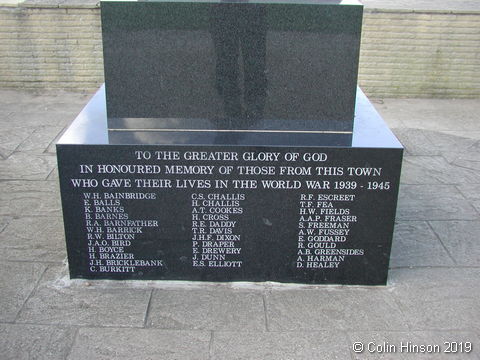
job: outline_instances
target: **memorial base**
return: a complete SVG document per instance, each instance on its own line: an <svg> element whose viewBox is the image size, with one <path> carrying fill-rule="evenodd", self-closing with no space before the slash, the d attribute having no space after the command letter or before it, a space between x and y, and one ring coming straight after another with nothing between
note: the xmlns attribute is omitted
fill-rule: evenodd
<svg viewBox="0 0 480 360"><path fill-rule="evenodd" d="M381 285L386 283L400 176L403 148L362 93L358 90L354 132L349 146L325 146L315 134L301 133L222 134L222 143L198 141L203 137L181 132L169 132L164 143L143 144L149 137L141 134L135 138L136 144L109 144L103 87L92 99L57 144L57 153L69 267L71 278L98 279L236 281L268 281L315 284L352 284Z"/></svg>

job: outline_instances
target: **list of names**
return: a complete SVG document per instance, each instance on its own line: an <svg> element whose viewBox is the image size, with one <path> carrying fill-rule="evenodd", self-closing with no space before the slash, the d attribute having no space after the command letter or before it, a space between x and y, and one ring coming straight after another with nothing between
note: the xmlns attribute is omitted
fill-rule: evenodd
<svg viewBox="0 0 480 360"><path fill-rule="evenodd" d="M135 242L143 237L146 228L159 228L159 222L155 219L132 219L127 211L125 204L128 200L143 201L153 201L157 198L155 193L112 193L84 192L83 207L85 219L85 231L88 250L89 270L93 273L131 273L136 271L138 267L164 267L163 259L137 259L135 255L130 249L134 248Z"/></svg>
<svg viewBox="0 0 480 360"><path fill-rule="evenodd" d="M358 222L358 216L352 213L350 206L355 200L356 194L341 194L307 193L300 195L299 206L298 239L297 256L296 267L308 269L333 269L337 268L350 256L361 256L365 253L364 249L357 249L349 248L348 241L352 229L352 225Z"/></svg>
<svg viewBox="0 0 480 360"><path fill-rule="evenodd" d="M233 194L217 193L194 193L191 198L192 212L192 267L224 268L241 268L243 263L241 259L241 236L238 232L239 224L239 220L244 211L242 203L245 199L245 194L231 193Z"/></svg>

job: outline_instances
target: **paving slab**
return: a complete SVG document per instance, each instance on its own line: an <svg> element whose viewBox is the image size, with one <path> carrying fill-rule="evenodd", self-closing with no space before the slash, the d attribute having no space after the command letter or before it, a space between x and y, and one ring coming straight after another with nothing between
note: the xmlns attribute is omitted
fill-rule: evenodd
<svg viewBox="0 0 480 360"><path fill-rule="evenodd" d="M50 154L40 154L19 152L15 152L6 159L0 161L0 180L45 180L56 166L57 162L56 157Z"/></svg>
<svg viewBox="0 0 480 360"><path fill-rule="evenodd" d="M355 287L324 287L316 289L275 291L268 293L266 297L268 325L270 330L274 331L351 330L374 329L380 330L385 329L407 330L407 324L403 315L387 287Z"/></svg>
<svg viewBox="0 0 480 360"><path fill-rule="evenodd" d="M443 156L403 156L402 173L400 181L403 184L471 184L480 183L480 169L469 169L463 166L459 166L454 163L452 164L447 162Z"/></svg>
<svg viewBox="0 0 480 360"><path fill-rule="evenodd" d="M394 269L390 271L389 282L392 286L391 292L399 306L411 330L420 331L425 330L480 331L480 313L478 303L480 295L480 268L438 268Z"/></svg>
<svg viewBox="0 0 480 360"><path fill-rule="evenodd" d="M226 289L216 290L156 290L153 294L146 326L165 329L188 330L265 330L265 316L262 292L256 292Z"/></svg>
<svg viewBox="0 0 480 360"><path fill-rule="evenodd" d="M434 155L441 155L440 151L436 148L434 144L427 138L425 130L414 129L401 127L392 129L392 130L398 139L404 147L404 156L409 155L425 155L429 156Z"/></svg>
<svg viewBox="0 0 480 360"><path fill-rule="evenodd" d="M455 263L440 240L432 230L427 222L423 221L399 221L395 226L390 261L390 268L401 267L406 267L443 266L453 266Z"/></svg>
<svg viewBox="0 0 480 360"><path fill-rule="evenodd" d="M51 266L47 270L37 288L24 305L17 318L17 323L24 323L89 326L118 327L143 327L151 291L147 289L115 288L98 288L86 286L64 286L56 282L66 275L65 268L61 266Z"/></svg>
<svg viewBox="0 0 480 360"><path fill-rule="evenodd" d="M480 140L480 131L476 130L478 131L444 131L443 133L458 137L472 139L476 140Z"/></svg>
<svg viewBox="0 0 480 360"><path fill-rule="evenodd" d="M480 267L480 246L478 245L479 241L480 227L480 221L431 221L430 223L433 229L440 239L445 247L451 255L457 265L466 266L473 266Z"/></svg>
<svg viewBox="0 0 480 360"><path fill-rule="evenodd" d="M480 183L480 168L477 170L467 168L448 163L443 156L404 156L402 167L401 180L401 184L453 184L476 183Z"/></svg>
<svg viewBox="0 0 480 360"><path fill-rule="evenodd" d="M92 95L90 94L85 94L68 92L40 90L36 91L24 91L0 89L0 104L2 107L2 111L10 111L15 112L19 110L23 112L34 113L47 111L51 112L60 111L64 112L74 109L80 111Z"/></svg>
<svg viewBox="0 0 480 360"><path fill-rule="evenodd" d="M474 207L480 214L480 184L462 184L457 186L457 188L462 194Z"/></svg>
<svg viewBox="0 0 480 360"><path fill-rule="evenodd" d="M455 135L451 132L448 131L444 132L425 130L420 130L416 129L417 131L421 131L429 141L433 148L439 152L447 161L451 163L459 156L470 153L475 150L475 146L480 141L470 136L463 136ZM477 120L480 121L480 116Z"/></svg>
<svg viewBox="0 0 480 360"><path fill-rule="evenodd" d="M472 206L461 194L454 185L400 185L397 213L397 220L479 220L478 214Z"/></svg>
<svg viewBox="0 0 480 360"><path fill-rule="evenodd" d="M458 154L452 162L452 164L456 166L465 168L470 169L480 170L480 141L477 141L469 150L469 151Z"/></svg>
<svg viewBox="0 0 480 360"><path fill-rule="evenodd" d="M383 116L383 114L382 113L382 117L385 122L389 128L394 130L399 129L405 128L405 126L401 120L394 116ZM380 113L386 108L385 101L384 99L369 99L376 110Z"/></svg>
<svg viewBox="0 0 480 360"><path fill-rule="evenodd" d="M176 331L153 329L119 329L97 328L81 328L79 331L72 349L67 359L69 360L102 359L108 360L113 359L122 359L129 360L133 359L144 360L150 360L157 359L168 360L179 359L205 360L209 359L209 347L211 336L210 331Z"/></svg>
<svg viewBox="0 0 480 360"><path fill-rule="evenodd" d="M1 234L11 220L11 218L10 217L6 217L0 216L0 234Z"/></svg>
<svg viewBox="0 0 480 360"><path fill-rule="evenodd" d="M478 143L478 139L473 138L467 133L447 131L440 132L436 131L413 128L395 128L394 132L405 148L405 155L430 156L441 155L449 162L453 161L462 154L469 153L474 145Z"/></svg>
<svg viewBox="0 0 480 360"><path fill-rule="evenodd" d="M34 289L42 274L46 270L46 265L38 263L12 262L7 262L1 261L0 266L0 322L14 322L18 313Z"/></svg>
<svg viewBox="0 0 480 360"><path fill-rule="evenodd" d="M53 142L63 130L65 126L42 126L35 129L33 133L28 136L17 148L17 151L33 153L41 154L47 152L52 152L51 149L55 150L55 147L50 148Z"/></svg>
<svg viewBox="0 0 480 360"><path fill-rule="evenodd" d="M13 89L0 89L0 105L11 104L18 104L18 105L27 103L38 102L45 102L48 98L47 94L43 92L35 92L25 91Z"/></svg>
<svg viewBox="0 0 480 360"><path fill-rule="evenodd" d="M476 334L472 332L452 331L422 331L400 332L389 331L387 332L353 332L348 334L351 340L352 344L356 343L361 345L355 345L358 352L353 351L352 345L352 358L360 360L365 359L399 359L403 360L432 359L438 359L442 358L460 360L471 360L478 359L478 351L474 348L477 343L477 338ZM454 348L453 342L462 343L470 343L474 346L471 351L465 352L447 353ZM471 347L467 345L463 348L467 350Z"/></svg>
<svg viewBox="0 0 480 360"><path fill-rule="evenodd" d="M51 181L25 181L0 181L0 215L15 216L19 217L24 216L45 216L50 215L57 216L61 216L61 210L59 190L59 186L57 182Z"/></svg>
<svg viewBox="0 0 480 360"><path fill-rule="evenodd" d="M26 126L33 129L43 126L62 127L69 125L76 117L83 107L75 106L71 109L65 109L65 111L56 111L42 110L37 112L17 111L12 112L5 124L0 124L5 127L3 128L18 127L20 123L22 126Z"/></svg>
<svg viewBox="0 0 480 360"><path fill-rule="evenodd" d="M9 118L12 113L11 111L2 111L4 110L0 108L0 122L3 123L7 123Z"/></svg>
<svg viewBox="0 0 480 360"><path fill-rule="evenodd" d="M53 138L45 151L45 153L56 154L56 145L58 141L62 136L64 133L68 128L68 126L66 126L54 137L56 138Z"/></svg>
<svg viewBox="0 0 480 360"><path fill-rule="evenodd" d="M52 124L45 124L42 122L38 122L38 119L47 119L59 115L68 115L75 112L79 113L83 107L88 101L85 101L84 105L68 103L68 102L56 104L48 101L51 99L46 98L43 100L19 103L5 103L1 104L3 111L11 113L10 117L12 125L18 125L16 119L22 118L29 125L35 125L39 126L44 125L54 125Z"/></svg>
<svg viewBox="0 0 480 360"><path fill-rule="evenodd" d="M76 331L74 328L49 326L14 324L0 324L0 340L1 358L4 360L31 360L35 359L54 360L61 360L65 359L72 345Z"/></svg>
<svg viewBox="0 0 480 360"><path fill-rule="evenodd" d="M9 127L3 128L0 134L0 158L6 159L34 132L34 128L23 126L21 127L17 126L15 127Z"/></svg>
<svg viewBox="0 0 480 360"><path fill-rule="evenodd" d="M59 181L58 167L55 167L52 171L47 178L48 181L53 181L57 183L58 185Z"/></svg>
<svg viewBox="0 0 480 360"><path fill-rule="evenodd" d="M383 99L381 104L375 103L376 108L388 123L392 119L403 127L408 128L428 130L439 132L446 131L479 131L480 100L454 99L446 101L439 99Z"/></svg>
<svg viewBox="0 0 480 360"><path fill-rule="evenodd" d="M63 262L66 257L66 251L64 238L63 219L60 217L23 217L10 220L8 224L0 234L0 251L4 260L19 261Z"/></svg>
<svg viewBox="0 0 480 360"><path fill-rule="evenodd" d="M327 360L334 359L346 359L350 358L349 350L350 346L345 333L340 331L315 331L307 332L303 331L287 332L260 332L254 331L244 332L219 332L215 331L213 335L212 360L236 360L253 359L274 360L291 359L300 360L323 359Z"/></svg>

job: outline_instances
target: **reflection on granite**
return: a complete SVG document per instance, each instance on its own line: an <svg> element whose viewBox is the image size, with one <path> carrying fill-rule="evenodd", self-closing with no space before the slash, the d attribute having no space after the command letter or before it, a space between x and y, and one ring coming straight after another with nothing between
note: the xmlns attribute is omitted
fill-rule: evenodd
<svg viewBox="0 0 480 360"><path fill-rule="evenodd" d="M164 119L162 118L108 118L109 129L129 129L133 130L137 129L158 130L187 130L191 129L198 130L228 130L232 131L239 130L260 130L299 131L325 132L320 129L328 129L329 121L320 119L318 120L298 120L294 121L283 119L263 119L245 118L240 123L235 119L230 118L224 119L193 119L171 118ZM352 132L349 127L342 128L338 127L334 132Z"/></svg>
<svg viewBox="0 0 480 360"><path fill-rule="evenodd" d="M153 144L176 145L202 145L206 144L217 145L241 145L264 146L267 141L269 145L276 146L284 146L287 144L295 146L318 146L320 143L323 146L350 146L352 142L352 134L331 133L317 133L307 132L303 133L277 132L266 133L257 131L251 132L187 131L175 131L155 132L138 130L140 131L109 131L109 144Z"/></svg>
<svg viewBox="0 0 480 360"><path fill-rule="evenodd" d="M343 132L291 131L276 131L272 130L256 131L206 131L199 129L192 131L178 130L154 131L122 129L108 130L107 125L105 90L103 86L95 95L63 135L57 144L85 144L92 145L121 144L144 145L168 145L172 144L187 145L247 145L278 146L341 146L363 148L402 148L400 143L388 128L373 106L361 90L357 91L354 129L353 133Z"/></svg>
<svg viewBox="0 0 480 360"><path fill-rule="evenodd" d="M340 5L340 1L294 2L277 3L270 1L252 3L204 2L131 2L109 1L101 3L107 107L110 129L120 128L118 119L137 118L181 119L192 122L191 129L206 127L204 118L216 124L217 128L260 129L271 120L290 122L290 130L302 130L305 123L318 121L313 129L327 131L352 131L362 16L362 7L357 1L350 1L353 5ZM147 128L163 128L150 122Z"/></svg>

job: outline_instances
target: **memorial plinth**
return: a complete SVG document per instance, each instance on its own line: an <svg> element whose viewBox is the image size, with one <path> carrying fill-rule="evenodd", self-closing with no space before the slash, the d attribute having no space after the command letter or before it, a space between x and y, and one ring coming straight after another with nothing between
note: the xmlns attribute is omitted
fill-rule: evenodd
<svg viewBox="0 0 480 360"><path fill-rule="evenodd" d="M403 148L356 84L361 27L362 8L357 1L329 1L309 2L117 2L102 2L102 21L106 83L90 101L57 144L57 152L70 277L90 279L137 279L219 281L270 281L319 284L361 284L378 285L386 283L398 191Z"/></svg>
<svg viewBox="0 0 480 360"><path fill-rule="evenodd" d="M156 279L222 281L265 281L352 284L386 284L403 148L363 94L358 91L355 127L351 147L326 147L315 141L316 135L307 133L273 134L230 134L231 145L208 143L196 133L170 133L163 144L152 145L147 142L127 145L109 144L104 92L101 88L57 144L57 150L70 272L72 278L103 279Z"/></svg>

